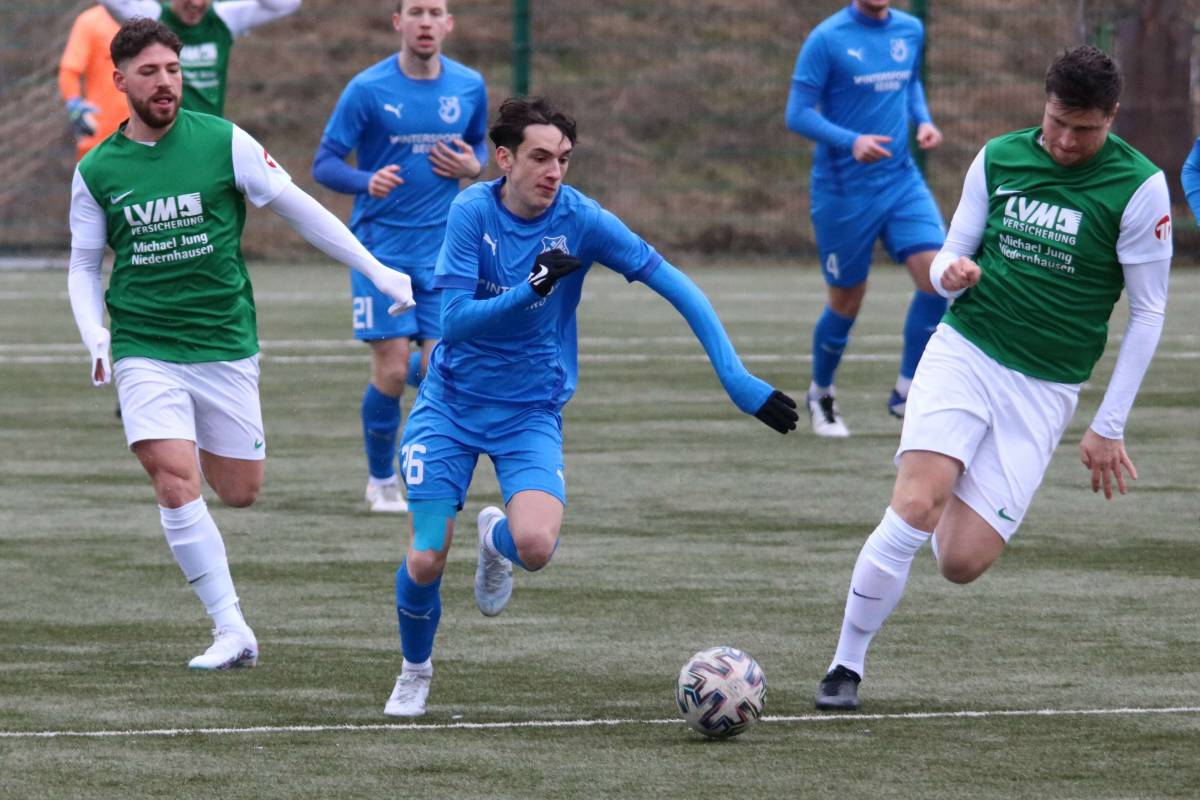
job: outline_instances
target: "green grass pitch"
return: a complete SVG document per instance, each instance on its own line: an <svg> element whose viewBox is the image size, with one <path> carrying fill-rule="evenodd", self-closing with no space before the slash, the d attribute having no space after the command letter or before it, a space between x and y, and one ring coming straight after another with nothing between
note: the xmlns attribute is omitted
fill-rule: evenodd
<svg viewBox="0 0 1200 800"><path fill-rule="evenodd" d="M888 502L899 423L885 415L910 285L900 270L879 265L838 381L852 439L820 442L803 430L783 438L731 406L681 317L652 292L594 268L581 307L581 382L565 414L569 506L556 561L541 574L517 574L513 603L500 618L484 619L473 606L474 515L499 497L490 464L480 466L448 565L427 730L398 727L381 713L399 664L392 583L407 519L366 513L358 409L367 370L366 350L350 340L346 276L336 267L255 265L269 457L265 490L251 510L211 507L225 537L243 606L263 645L259 668L228 674L195 674L184 665L207 644L208 623L164 545L152 493L113 416L115 392L91 388L60 272L0 271L0 798L130 797L697 798L1194 798L1200 785L1200 401L1200 271L1176 270L1164 337L1129 424L1127 445L1141 475L1130 494L1110 502L1091 493L1075 447L1101 398L1125 322L1122 300L1108 347L1022 530L992 571L967 588L942 581L927 550L919 556L903 602L874 644L862 693L866 717L811 718L811 694L832 653L852 562ZM751 369L799 399L807 383L810 328L822 302L824 284L811 266L727 262L693 268ZM710 744L672 720L674 677L688 654L716 643L745 648L766 670L768 720L737 740ZM539 728L521 723L570 720L628 722ZM107 733L103 736L30 736L63 731Z"/></svg>

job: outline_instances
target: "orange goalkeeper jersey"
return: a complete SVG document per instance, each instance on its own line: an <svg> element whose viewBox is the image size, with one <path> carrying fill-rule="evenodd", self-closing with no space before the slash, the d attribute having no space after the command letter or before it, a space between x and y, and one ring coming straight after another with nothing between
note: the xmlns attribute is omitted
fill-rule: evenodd
<svg viewBox="0 0 1200 800"><path fill-rule="evenodd" d="M60 62L59 73L60 92L64 101L74 97L82 97L98 109L96 116L97 129L94 134L79 140L77 144L77 158L81 158L90 149L115 131L120 123L129 116L125 95L116 90L112 77L114 68L110 53L110 43L120 26L102 6L97 5L79 15L74 22Z"/></svg>

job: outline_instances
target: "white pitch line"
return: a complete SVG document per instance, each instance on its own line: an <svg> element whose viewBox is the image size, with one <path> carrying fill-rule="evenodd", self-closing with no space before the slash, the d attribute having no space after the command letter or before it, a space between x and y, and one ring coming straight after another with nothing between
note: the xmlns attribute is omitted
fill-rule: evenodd
<svg viewBox="0 0 1200 800"><path fill-rule="evenodd" d="M683 725L681 719L575 719L477 723L468 722L389 724L352 724L261 726L234 728L188 728L92 731L0 731L0 739L169 737L195 735L226 735L339 732L491 730L581 728L647 725ZM890 714L820 714L762 717L762 723L820 722L824 723L877 721L973 718L1099 716L1122 716L1164 714L1199 714L1200 705L1158 708L1060 709L1017 709L981 711L913 712Z"/></svg>

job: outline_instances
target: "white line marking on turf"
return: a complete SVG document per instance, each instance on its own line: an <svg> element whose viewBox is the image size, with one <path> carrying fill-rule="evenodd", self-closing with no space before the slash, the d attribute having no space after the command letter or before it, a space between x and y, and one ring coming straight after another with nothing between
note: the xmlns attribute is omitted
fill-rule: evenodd
<svg viewBox="0 0 1200 800"><path fill-rule="evenodd" d="M576 719L572 720L540 720L475 723L467 722L388 724L351 724L258 726L235 728L184 728L139 730L61 731L0 731L0 739L31 738L67 738L168 737L192 735L226 735L339 732L487 730L577 728L647 725L683 725L681 719ZM890 714L818 714L762 717L764 723L820 722L824 723L971 718L1099 716L1149 715L1154 714L1200 714L1200 706L1157 708L1061 709L1026 709L932 712L913 712Z"/></svg>

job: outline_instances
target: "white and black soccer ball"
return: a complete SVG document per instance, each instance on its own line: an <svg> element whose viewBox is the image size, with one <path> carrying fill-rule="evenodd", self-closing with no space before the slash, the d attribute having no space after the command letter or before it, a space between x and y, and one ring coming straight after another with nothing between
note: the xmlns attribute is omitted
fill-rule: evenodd
<svg viewBox="0 0 1200 800"><path fill-rule="evenodd" d="M690 728L710 738L729 738L740 734L757 723L763 713L766 689L765 676L759 664L749 654L732 647L722 646L699 651L686 661L679 674L676 690L676 698L681 714Z"/></svg>

